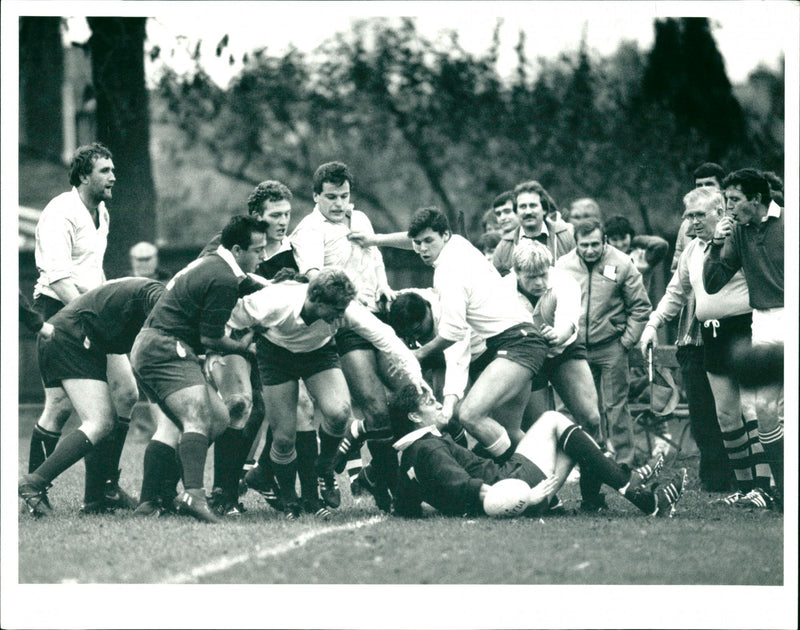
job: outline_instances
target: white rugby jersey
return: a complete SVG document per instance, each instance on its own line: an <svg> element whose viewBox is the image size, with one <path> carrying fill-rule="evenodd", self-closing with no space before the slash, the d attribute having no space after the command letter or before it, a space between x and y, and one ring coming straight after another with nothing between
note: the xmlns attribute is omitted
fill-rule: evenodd
<svg viewBox="0 0 800 630"><path fill-rule="evenodd" d="M44 209L35 229L35 262L40 275L34 287L34 298L42 295L61 300L50 285L60 280L69 279L74 283L79 292L83 293L102 284L105 279L102 265L109 231L109 213L102 201L98 207L99 226L95 227L90 213L81 200L77 188L73 187L71 191L60 194L51 200Z"/></svg>

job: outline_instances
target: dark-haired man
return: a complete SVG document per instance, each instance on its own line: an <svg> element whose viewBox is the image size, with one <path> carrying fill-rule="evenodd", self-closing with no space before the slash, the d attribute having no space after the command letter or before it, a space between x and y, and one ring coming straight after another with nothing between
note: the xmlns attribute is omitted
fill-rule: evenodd
<svg viewBox="0 0 800 630"><path fill-rule="evenodd" d="M353 208L350 197L354 179L347 165L336 161L323 164L314 172L313 183L314 210L300 222L290 236L299 271L312 279L323 267L340 266L353 281L357 291L356 300L374 313L379 313L382 304L395 298L395 293L389 286L382 256L378 248L349 238L352 233L370 236L375 234L367 214ZM359 441L369 437L368 444L377 478L365 485L380 504L385 505L392 481L396 475L396 458L388 440L389 428L385 386L395 387L389 375L381 371L376 348L352 330L343 330L336 335L336 346L348 387L355 403L365 415L363 427L367 434L358 433L358 424L351 424L352 449L342 443L342 450L354 452ZM338 491L336 478L328 471L319 478L321 495L334 496ZM320 428L320 442L330 439ZM345 466L342 461L337 468Z"/></svg>
<svg viewBox="0 0 800 630"><path fill-rule="evenodd" d="M492 485L504 479L521 479L531 487L519 498L528 505L525 514L538 515L544 512L576 462L581 466L581 475L592 478L598 487L605 482L646 514L671 517L686 483L686 469L681 469L670 482L656 489L644 486L661 468L664 459L660 458L630 472L607 458L588 434L560 413L552 411L544 413L525 434L508 460L501 465L456 444L449 435L439 432L447 423L441 404L428 394L421 394L411 386L400 390L390 401L390 413L395 439L394 448L400 452L400 476L395 504L395 514L415 518L423 515L422 502L445 514L455 516L484 514L484 500Z"/></svg>
<svg viewBox="0 0 800 630"><path fill-rule="evenodd" d="M487 348L481 357L482 371L458 406L457 417L466 430L479 441L492 457L499 458L509 453L522 437L521 425L523 409L530 394L531 380L540 369L546 356L547 344L534 324L531 314L520 304L512 287L505 283L493 265L463 237L451 233L446 216L435 207L421 208L412 216L408 231L414 248L425 264L435 267L433 283L439 298L441 313L435 337L414 351L420 362L474 335L484 339ZM456 400L446 399L445 415L449 420L456 411Z"/></svg>
<svg viewBox="0 0 800 630"><path fill-rule="evenodd" d="M46 492L55 478L82 458L86 459L87 467L99 470L100 474L88 480L82 513L111 511L119 505L106 500L104 481L117 473L125 436L113 431L114 416L107 379L107 355L123 355L130 350L136 335L164 289L163 283L145 278L124 278L108 282L77 297L46 322L55 331L50 338L39 337L38 345L39 367L46 390L57 388L73 405L81 421L80 428L66 436L43 463L20 480L18 491L32 516L47 516L51 511Z"/></svg>
<svg viewBox="0 0 800 630"><path fill-rule="evenodd" d="M109 231L109 213L105 204L112 199L112 191L116 181L112 155L108 148L98 142L77 148L72 158L69 170L69 179L72 189L53 198L43 210L35 230L35 259L39 275L34 290L34 307L46 320L83 293L102 284L105 279L102 265ZM32 432L28 472L35 470L54 449L72 409L71 404L61 388L45 388L45 402L42 414ZM126 355L110 355L107 360L107 380L117 417L113 430L122 441L128 430L132 410L139 393ZM130 507L129 497L118 488L116 475L106 481L106 506ZM98 482L95 478L98 473L89 459L86 469L86 488L89 495ZM85 505L101 505L86 495Z"/></svg>
<svg viewBox="0 0 800 630"><path fill-rule="evenodd" d="M172 437L167 442L157 439L151 440L145 455L140 513L158 510L148 510L161 496L165 461L174 466L176 442L180 434L180 459L183 470L183 492L176 500L177 509L205 522L218 522L218 517L208 506L204 489L203 475L208 445L229 423L228 411L214 412L220 400L206 380L198 356L207 352L223 354L249 354L252 332L236 341L225 335L225 325L238 298L240 279L247 273L252 273L265 256L267 224L252 216L234 216L222 231L221 243L216 252L194 261L175 275L136 339L131 352L131 360L136 376L150 399L158 403L178 431L163 430Z"/></svg>
<svg viewBox="0 0 800 630"><path fill-rule="evenodd" d="M746 168L730 173L722 183L729 213L717 223L704 265L703 279L706 291L710 294L718 293L740 268L743 272L749 289L750 305L753 309L752 324L752 342L754 346L782 346L787 324L784 315L784 211L771 199L769 182L759 170ZM783 436L784 430L783 381L756 388L756 405L759 439L764 449L776 486L776 498L756 487L747 496L755 507L772 507L777 497L778 507L782 507L783 481Z"/></svg>
<svg viewBox="0 0 800 630"><path fill-rule="evenodd" d="M574 248L575 241L565 222L561 220L552 220L547 216L558 211L556 202L538 181L528 181L517 185L513 191L513 208L519 221L519 228L505 234L495 250L493 262L502 275L506 275L512 268L514 247L522 237L536 240L546 245L556 260Z"/></svg>
<svg viewBox="0 0 800 630"><path fill-rule="evenodd" d="M206 361L206 372L222 398L230 415L230 425L215 442L214 457L214 478L212 494L212 507L218 514L237 515L242 508L238 501L239 481L245 463L264 419L265 409L258 372L254 358L237 355L222 356L210 353ZM286 185L276 180L264 180L254 188L247 201L249 215L261 219L267 225L265 259L256 267L255 275L271 280L282 268L296 270L297 266L288 236L293 194ZM258 479L251 477L252 487L261 493L271 505L276 506L275 488L268 456L271 440L271 432L267 431L265 451L268 457L263 458ZM253 277L247 276L240 281L240 297L262 288L263 284ZM316 432L304 430L297 438L304 443L303 454L310 450L316 451ZM202 250L201 257L214 252L219 246L221 234L217 234ZM313 466L315 457L302 457L302 465Z"/></svg>

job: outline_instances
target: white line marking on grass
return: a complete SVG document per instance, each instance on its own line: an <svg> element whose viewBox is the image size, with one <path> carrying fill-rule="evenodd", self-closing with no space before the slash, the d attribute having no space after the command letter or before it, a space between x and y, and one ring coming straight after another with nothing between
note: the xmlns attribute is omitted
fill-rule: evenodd
<svg viewBox="0 0 800 630"><path fill-rule="evenodd" d="M241 554L231 557L222 557L194 568L187 572L179 573L168 576L159 582L170 584L193 583L206 576L221 572L246 562L274 557L294 550L321 536L344 531L353 530L376 524L385 520L385 516L376 516L368 519L356 521L342 525L332 526L306 532L288 541L269 548L262 549L256 548L255 552Z"/></svg>

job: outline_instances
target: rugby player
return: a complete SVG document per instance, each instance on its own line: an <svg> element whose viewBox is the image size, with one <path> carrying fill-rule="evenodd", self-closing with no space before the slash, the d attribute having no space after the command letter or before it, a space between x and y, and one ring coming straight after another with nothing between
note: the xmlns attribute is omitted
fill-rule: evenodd
<svg viewBox="0 0 800 630"><path fill-rule="evenodd" d="M487 347L481 358L484 368L458 406L458 418L464 428L480 442L493 458L512 453L512 447L522 439L521 422L523 410L530 394L531 379L541 368L547 353L547 343L533 323L532 316L521 304L490 262L463 237L451 233L446 216L435 207L419 209L412 218L408 232L415 250L426 264L435 267L433 283L440 300L441 314L436 336L413 352L420 361L474 334L484 339ZM448 395L444 402L444 414L448 420L454 415L457 397Z"/></svg>
<svg viewBox="0 0 800 630"><path fill-rule="evenodd" d="M323 418L320 428L320 450L317 462L317 474L320 479L334 477L333 458L351 414L349 394L333 339L341 330L352 331L390 358L391 370L420 389L426 388L417 361L392 330L356 300L357 290L345 272L336 267L323 267L308 284L292 281L274 283L241 299L234 309L228 325L235 329L256 327L264 339L258 344L258 363L273 432L270 458L287 518L297 518L302 508L296 496L295 483L297 469L295 440L299 379L303 379ZM340 495L329 483L320 486L320 495L328 507L337 508L340 503ZM314 497L303 497L304 502L313 501Z"/></svg>
<svg viewBox="0 0 800 630"><path fill-rule="evenodd" d="M373 313L379 313L382 303L389 303L396 297L388 282L381 253L376 246L362 246L358 241L350 239L350 233L375 234L372 225L366 213L354 209L351 202L352 174L346 165L340 162L329 162L318 167L313 176L313 196L315 203L313 211L300 222L290 236L299 270L311 280L323 267L340 266L353 281L357 292L355 299ZM389 440L390 434L385 387L396 388L390 374L381 371L375 348L353 331L343 330L336 335L336 348L341 360L341 367L354 402L364 414L367 434L355 436L351 451L355 452L365 438L369 438L368 446L376 475L375 484L367 487L379 505L386 505L392 479L396 477L397 461ZM332 496L338 492L334 475L319 478L320 493ZM320 442L330 438L320 429Z"/></svg>
<svg viewBox="0 0 800 630"><path fill-rule="evenodd" d="M209 508L204 489L203 476L208 446L229 425L229 415L205 377L198 356L208 352L223 354L251 354L252 331L237 341L225 335L225 325L239 296L239 283L246 273L251 273L265 256L267 224L252 216L234 216L223 229L218 249L212 254L195 260L177 274L168 284L162 299L152 311L132 348L131 361L136 375L151 400L158 403L175 426L172 431L161 422L145 453L142 497L138 512L146 513L169 506L158 506L155 500L161 493L164 473L161 463L174 461L174 451L180 434L179 454L183 475L183 491L175 500L176 510L206 522L219 522L219 516ZM223 406L223 412L215 411L214 404Z"/></svg>
<svg viewBox="0 0 800 630"><path fill-rule="evenodd" d="M42 381L47 389L59 389L59 396L66 396L78 414L82 425L61 440L47 459L19 481L18 492L32 516L46 516L51 512L47 491L55 478L83 457L87 462L87 467L98 471L97 475L89 477L81 513L110 511L120 506L120 501L108 501L106 497L106 479L119 476L118 466L126 434L114 431L114 414L107 377L107 354L122 355L129 352L137 334L164 289L162 282L145 278L124 278L108 282L77 297L51 317L45 325L54 329L50 337L40 336L38 340L38 360Z"/></svg>
<svg viewBox="0 0 800 630"><path fill-rule="evenodd" d="M455 516L484 514L483 501L492 484L504 479L514 478L524 480L532 489L526 515L544 514L575 463L580 464L582 476L590 476L612 487L646 514L658 516L671 516L686 483L686 469L682 468L670 482L657 488L644 486L660 470L663 459L629 472L605 456L588 434L559 412L548 411L536 421L517 445L511 457L503 464L479 456L455 443L449 435L442 435L439 430L448 423L442 412L442 405L428 394L421 394L412 387L405 387L390 400L390 413L395 439L394 448L400 452L400 476L393 510L399 516L418 517L423 515L422 502L426 503L442 513Z"/></svg>

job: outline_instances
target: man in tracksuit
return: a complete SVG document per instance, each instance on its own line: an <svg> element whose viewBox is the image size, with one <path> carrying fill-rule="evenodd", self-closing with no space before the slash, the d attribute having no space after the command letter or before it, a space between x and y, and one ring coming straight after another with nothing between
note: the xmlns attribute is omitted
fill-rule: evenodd
<svg viewBox="0 0 800 630"><path fill-rule="evenodd" d="M628 352L640 338L652 309L639 272L629 257L606 243L602 223L592 217L575 225L576 248L558 260L555 267L565 270L577 280L581 287L581 312L579 338L586 344L587 356L601 403L601 433L607 449L612 452L619 463L632 464L635 456L633 426L627 403L629 385L628 374Z"/></svg>

